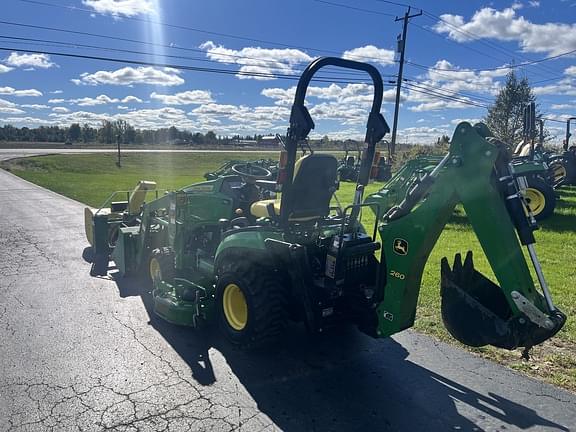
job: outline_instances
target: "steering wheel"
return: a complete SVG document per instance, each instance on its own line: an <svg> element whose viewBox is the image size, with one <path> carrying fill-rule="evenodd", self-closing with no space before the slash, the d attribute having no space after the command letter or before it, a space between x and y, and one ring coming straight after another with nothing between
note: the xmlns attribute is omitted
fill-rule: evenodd
<svg viewBox="0 0 576 432"><path fill-rule="evenodd" d="M268 179L272 177L271 171L261 166L252 164L253 163L241 163L235 164L231 167L231 171L240 176L244 181L249 182L253 182L257 180L263 180Z"/></svg>

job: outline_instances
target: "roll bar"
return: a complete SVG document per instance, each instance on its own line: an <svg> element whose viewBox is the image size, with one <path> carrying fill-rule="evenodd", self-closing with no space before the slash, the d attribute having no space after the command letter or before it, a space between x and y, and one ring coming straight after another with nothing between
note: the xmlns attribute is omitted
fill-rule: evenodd
<svg viewBox="0 0 576 432"><path fill-rule="evenodd" d="M306 138L311 130L316 126L304 104L308 87L315 73L323 67L333 66L367 72L372 80L374 88L374 95L370 112L368 117L365 141L367 145L363 155L358 181L359 185L365 186L368 182L376 145L390 129L384 118L380 113L383 95L383 84L381 76L377 69L370 64L334 57L322 57L315 60L307 66L299 79L291 112L285 147L287 152L286 171L286 181L282 190L283 194L280 215L281 224L287 223L290 209L292 205L292 184L298 143Z"/></svg>
<svg viewBox="0 0 576 432"><path fill-rule="evenodd" d="M576 121L576 117L571 117L567 119L566 131L566 135L563 147L564 151L567 151L569 147L569 141L571 136L570 129L570 122L572 121Z"/></svg>

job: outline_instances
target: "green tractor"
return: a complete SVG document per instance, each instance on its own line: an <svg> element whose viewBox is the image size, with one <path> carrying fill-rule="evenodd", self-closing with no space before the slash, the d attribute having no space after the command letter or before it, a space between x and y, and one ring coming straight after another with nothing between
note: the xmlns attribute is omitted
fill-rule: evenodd
<svg viewBox="0 0 576 432"><path fill-rule="evenodd" d="M122 277L147 272L153 284L154 312L171 323L196 327L216 322L231 342L243 347L256 347L279 339L289 321L303 322L312 334L343 323L352 323L371 337L386 337L413 326L423 269L430 253L456 205L461 202L480 241L500 286L475 271L470 253L463 262L458 254L451 268L445 259L442 268L442 317L451 334L464 343L473 346L491 345L508 349L529 348L552 337L565 324L566 316L554 305L536 255L532 231L536 228L522 195L524 182L514 171L503 145L493 140L485 126L462 123L456 128L449 153L415 181L396 205L389 207L378 193L364 199L364 188L368 183L377 144L390 129L380 112L383 92L382 77L372 65L336 58L319 58L308 66L298 82L276 183L269 180L263 171L260 175L237 168L236 174L194 184L143 203L140 195L153 187L145 183L124 202L115 202L96 212L87 211L87 229L94 253L92 275L107 275L111 259ZM332 202L338 188L337 159L331 155L313 152L297 159L299 146L315 126L304 103L308 85L316 72L327 65L367 72L373 81L374 96L367 123L365 144L353 202L343 207ZM536 288L520 244L526 245L542 291ZM368 233L360 219L372 209L377 222L373 231Z"/></svg>
<svg viewBox="0 0 576 432"><path fill-rule="evenodd" d="M576 186L576 145L570 145L571 132L570 130L571 122L576 121L576 117L571 117L567 119L566 126L566 136L563 145L563 152L560 156L560 161L556 164L557 170L562 177L562 181L560 182L560 186L565 185L571 185Z"/></svg>
<svg viewBox="0 0 576 432"><path fill-rule="evenodd" d="M523 139L516 147L513 152L512 162L517 173L521 173L528 183L525 193L525 199L537 221L541 221L551 216L554 212L556 205L557 197L554 189L560 185L564 179L563 165L561 160L558 156L544 150L544 124L542 119L538 119L539 123L539 137L537 142L536 118L535 103L533 102L525 106L523 113Z"/></svg>

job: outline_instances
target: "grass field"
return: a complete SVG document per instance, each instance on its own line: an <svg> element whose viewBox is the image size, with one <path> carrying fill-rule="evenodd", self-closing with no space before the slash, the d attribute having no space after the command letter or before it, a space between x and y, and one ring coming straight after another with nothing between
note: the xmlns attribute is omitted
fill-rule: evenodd
<svg viewBox="0 0 576 432"><path fill-rule="evenodd" d="M226 160L265 157L274 157L270 154L240 153L225 153L171 154L128 154L124 156L122 169L116 168L113 154L83 155L56 155L26 158L4 162L0 166L23 178L94 207L98 207L114 190L130 190L140 179L155 180L162 189L172 189L203 180L204 173L215 169ZM541 224L541 229L535 233L538 242L537 247L544 271L558 306L568 315L569 319L563 330L554 338L533 350L531 362L521 360L519 351L510 352L491 348L473 349L477 354L487 357L528 374L572 390L576 390L576 187L561 189L555 215ZM473 232L460 213L448 224L432 253L424 272L415 329L441 339L456 344L443 327L439 310L440 259L445 255L451 259L455 253L473 250L477 269L491 278L492 273ZM352 184L342 183L338 195L341 202L350 202L354 188ZM378 190L380 184L370 184L367 193ZM365 223L373 224L373 218L366 212Z"/></svg>

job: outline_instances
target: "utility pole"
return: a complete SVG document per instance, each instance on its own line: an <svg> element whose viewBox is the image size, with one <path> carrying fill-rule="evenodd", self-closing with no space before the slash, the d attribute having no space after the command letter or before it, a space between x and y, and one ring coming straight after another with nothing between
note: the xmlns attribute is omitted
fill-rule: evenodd
<svg viewBox="0 0 576 432"><path fill-rule="evenodd" d="M400 102L401 88L403 77L403 69L405 57L405 52L408 22L410 18L422 15L422 10L416 14L410 15L411 7L409 7L402 18L396 17L395 21L403 21L403 29L401 38L398 36L398 48L400 52L399 68L396 86L396 92L395 107L391 141L389 149L389 156L393 156L395 151L398 118Z"/></svg>
<svg viewBox="0 0 576 432"><path fill-rule="evenodd" d="M116 164L120 169L121 165L121 155L120 138L120 134L117 134L117 160Z"/></svg>

